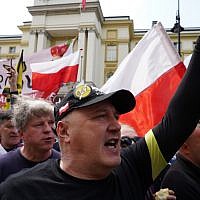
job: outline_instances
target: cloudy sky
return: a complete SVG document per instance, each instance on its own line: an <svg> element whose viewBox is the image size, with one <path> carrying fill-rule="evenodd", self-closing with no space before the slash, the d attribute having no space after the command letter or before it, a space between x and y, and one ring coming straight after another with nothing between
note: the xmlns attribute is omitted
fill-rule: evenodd
<svg viewBox="0 0 200 200"><path fill-rule="evenodd" d="M100 2L104 16L130 16L132 20L133 18L135 29L150 29L152 21L161 21L161 22L165 28L169 28L173 26L175 22L176 14L178 7L178 0L100 0ZM32 6L34 1L35 0L7 0L1 2L0 11L0 18L1 16L0 25L0 35L4 35L21 34L21 30L18 30L17 25L21 25L25 21L30 21L32 16L28 13L27 6ZM184 27L200 27L200 10L200 0L179 0L180 4L180 9L181 25Z"/></svg>

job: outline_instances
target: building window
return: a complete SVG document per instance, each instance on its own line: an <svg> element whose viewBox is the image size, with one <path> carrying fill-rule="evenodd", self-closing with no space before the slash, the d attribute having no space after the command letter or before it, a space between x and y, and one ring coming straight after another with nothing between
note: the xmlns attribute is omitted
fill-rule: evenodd
<svg viewBox="0 0 200 200"><path fill-rule="evenodd" d="M11 54L16 53L16 47L12 46L13 47L9 47L9 53Z"/></svg>
<svg viewBox="0 0 200 200"><path fill-rule="evenodd" d="M107 45L106 48L106 61L117 61L117 46L115 45Z"/></svg>
<svg viewBox="0 0 200 200"><path fill-rule="evenodd" d="M117 30L108 30L107 33L107 39L117 39Z"/></svg>

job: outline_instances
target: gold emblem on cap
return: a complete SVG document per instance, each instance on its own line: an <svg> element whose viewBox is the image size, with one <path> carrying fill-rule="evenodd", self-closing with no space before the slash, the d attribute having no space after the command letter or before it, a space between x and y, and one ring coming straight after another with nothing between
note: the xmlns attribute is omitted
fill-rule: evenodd
<svg viewBox="0 0 200 200"><path fill-rule="evenodd" d="M81 85L77 86L75 90L74 91L74 96L80 100L83 98L87 97L91 94L92 90L92 89L89 85L85 84L83 85Z"/></svg>

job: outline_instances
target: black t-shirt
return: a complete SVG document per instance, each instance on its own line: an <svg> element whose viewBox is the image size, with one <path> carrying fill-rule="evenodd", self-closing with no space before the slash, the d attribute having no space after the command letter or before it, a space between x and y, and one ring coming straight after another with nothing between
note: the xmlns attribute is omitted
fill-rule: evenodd
<svg viewBox="0 0 200 200"><path fill-rule="evenodd" d="M177 200L195 200L200 199L200 167L195 166L195 165L185 158L179 154L178 154L175 162L173 163L163 179L162 186L164 188L169 188L173 190L174 190L175 194L176 194Z"/></svg>
<svg viewBox="0 0 200 200"><path fill-rule="evenodd" d="M151 167L147 148L144 140L136 145L133 145L122 152L122 161L120 166L114 169L108 177L102 180L84 180L73 177L61 170L59 166L60 160L55 160L51 159L32 168L18 173L8 178L7 181L2 184L0 190L4 195L1 199L20 200L24 199L29 200L35 199L40 200L54 200L75 199L80 200L89 199L94 200L127 199L142 199L148 186L147 185L147 179L150 184L152 180L150 171ZM130 152L136 152L134 158L138 162L133 162L133 159L127 158L130 156ZM139 147L143 145L143 148ZM149 161L147 165L147 160Z"/></svg>
<svg viewBox="0 0 200 200"><path fill-rule="evenodd" d="M0 183L6 179L9 175L16 173L26 168L30 168L36 165L41 162L35 162L28 160L23 156L22 155L20 151L20 148L19 148L14 151L11 151L5 154L0 157ZM49 159L51 158L53 159L60 158L60 153L54 150L52 150L52 153Z"/></svg>

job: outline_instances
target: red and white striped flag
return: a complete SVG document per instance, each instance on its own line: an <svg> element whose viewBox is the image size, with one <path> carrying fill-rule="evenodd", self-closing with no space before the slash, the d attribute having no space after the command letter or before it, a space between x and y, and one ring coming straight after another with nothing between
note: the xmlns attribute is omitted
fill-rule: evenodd
<svg viewBox="0 0 200 200"><path fill-rule="evenodd" d="M63 83L74 82L76 82L77 78L78 70L80 55L80 51L76 52L53 61L44 62L40 63L34 63L30 64L30 65L32 72L32 89L44 92L45 95L42 97L44 98L48 96L53 92L57 93L59 89Z"/></svg>
<svg viewBox="0 0 200 200"><path fill-rule="evenodd" d="M32 91L31 81L32 77L32 73L30 68L30 64L33 63L37 63L51 61L57 59L61 57L64 57L72 53L73 53L73 47L75 40L74 38L73 40L69 40L62 44L59 44L46 49L42 49L41 51L34 53L32 55L24 57L23 61L25 62L24 67L22 78L23 79L23 83L22 94L29 95L27 94L37 93L37 91ZM5 70L3 66L10 66L10 61L6 60L1 60L0 63L0 73L3 80L0 84L0 93L4 92L3 91L3 89L8 81L7 74L7 70ZM19 59L18 58L14 60L12 60L12 62L13 66L17 65Z"/></svg>
<svg viewBox="0 0 200 200"><path fill-rule="evenodd" d="M163 116L167 108L168 104L185 72L185 67L172 43L169 38L161 23L156 23L144 36L135 47L121 63L113 75L105 84L101 89L106 93L120 89L128 89L135 95L136 101L136 107L130 112L121 116L119 121L131 125L135 129L138 135L142 136L159 122Z"/></svg>

